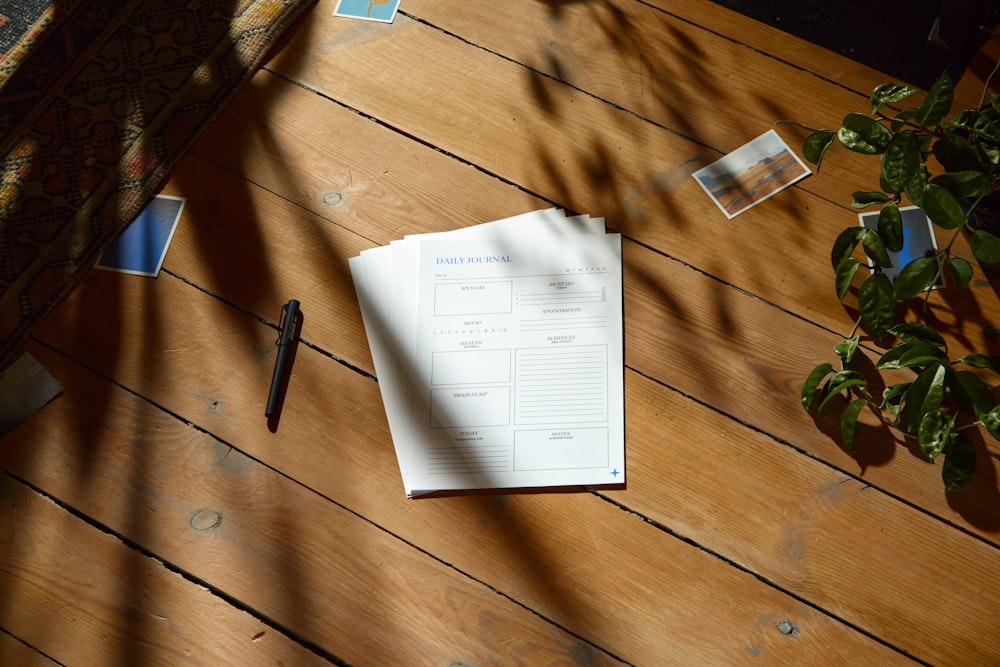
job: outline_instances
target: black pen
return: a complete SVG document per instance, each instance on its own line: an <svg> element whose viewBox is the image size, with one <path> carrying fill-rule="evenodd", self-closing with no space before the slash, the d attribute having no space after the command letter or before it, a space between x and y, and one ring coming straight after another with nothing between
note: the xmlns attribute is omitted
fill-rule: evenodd
<svg viewBox="0 0 1000 667"><path fill-rule="evenodd" d="M278 350L265 412L265 416L269 419L276 413L281 393L281 389L284 378L292 341L295 331L299 307L299 301L292 299L282 308L282 320L280 324L280 332L277 341Z"/></svg>

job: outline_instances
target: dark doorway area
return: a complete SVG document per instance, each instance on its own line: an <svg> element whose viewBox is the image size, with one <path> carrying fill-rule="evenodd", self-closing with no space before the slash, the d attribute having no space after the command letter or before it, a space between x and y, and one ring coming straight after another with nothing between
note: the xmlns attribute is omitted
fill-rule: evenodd
<svg viewBox="0 0 1000 667"><path fill-rule="evenodd" d="M929 87L942 71L948 71L954 78L960 75L1000 20L1000 0L827 0L713 0L719 4L882 71L892 78L925 88Z"/></svg>

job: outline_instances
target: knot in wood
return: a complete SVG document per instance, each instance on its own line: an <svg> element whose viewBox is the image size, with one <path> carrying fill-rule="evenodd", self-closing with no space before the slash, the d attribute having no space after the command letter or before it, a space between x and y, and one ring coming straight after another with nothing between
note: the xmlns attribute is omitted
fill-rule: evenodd
<svg viewBox="0 0 1000 667"><path fill-rule="evenodd" d="M221 524L222 516L220 512L210 509L200 509L192 514L190 521L190 525L193 529L202 531L212 529L217 527Z"/></svg>

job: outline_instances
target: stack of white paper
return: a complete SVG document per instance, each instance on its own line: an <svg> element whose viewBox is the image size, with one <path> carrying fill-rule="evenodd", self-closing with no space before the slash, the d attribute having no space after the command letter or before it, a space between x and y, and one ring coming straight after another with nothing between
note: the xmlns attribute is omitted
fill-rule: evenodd
<svg viewBox="0 0 1000 667"><path fill-rule="evenodd" d="M605 233L603 220L586 216L567 217L561 210L551 209L441 234L414 235L351 258L350 264L406 493L410 497L436 491L620 484L625 483L621 235Z"/></svg>

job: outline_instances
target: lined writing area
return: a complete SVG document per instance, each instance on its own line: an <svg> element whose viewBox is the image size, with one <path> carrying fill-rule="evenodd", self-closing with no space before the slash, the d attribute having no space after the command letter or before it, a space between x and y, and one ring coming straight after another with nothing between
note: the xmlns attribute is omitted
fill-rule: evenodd
<svg viewBox="0 0 1000 667"><path fill-rule="evenodd" d="M433 447L429 450L427 457L427 468L429 473L447 475L451 474L500 472L511 469L511 447L500 445L476 445L471 443L459 446L451 445L445 445Z"/></svg>
<svg viewBox="0 0 1000 667"><path fill-rule="evenodd" d="M516 425L542 424L560 421L585 422L602 422L608 419L607 388L607 369L608 359L606 346L598 345L549 349L519 349L516 353Z"/></svg>
<svg viewBox="0 0 1000 667"><path fill-rule="evenodd" d="M588 290L562 291L557 292L551 291L537 293L517 294L518 305L540 305L544 306L551 305L568 305L586 303L599 303L606 300L607 292L603 288L599 290L594 289Z"/></svg>

